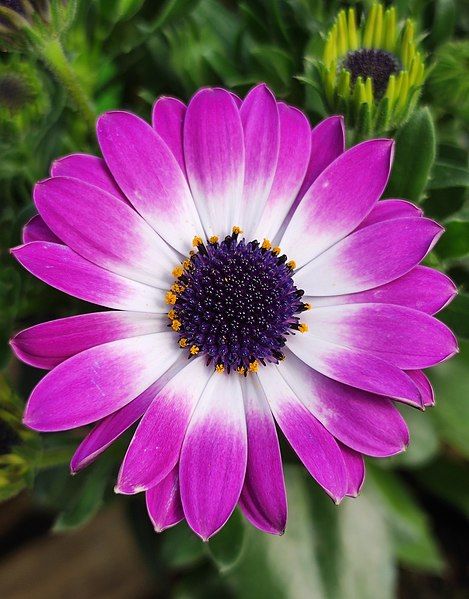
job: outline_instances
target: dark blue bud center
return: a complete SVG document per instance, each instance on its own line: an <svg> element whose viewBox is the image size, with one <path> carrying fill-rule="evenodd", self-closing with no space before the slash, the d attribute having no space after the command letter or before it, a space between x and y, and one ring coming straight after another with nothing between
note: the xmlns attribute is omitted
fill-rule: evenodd
<svg viewBox="0 0 469 599"><path fill-rule="evenodd" d="M351 83L353 84L360 75L364 81L369 77L372 79L375 98L381 98L386 90L390 76L398 73L401 69L399 61L392 53L379 49L361 49L348 52L342 62L341 67L348 70L351 74Z"/></svg>

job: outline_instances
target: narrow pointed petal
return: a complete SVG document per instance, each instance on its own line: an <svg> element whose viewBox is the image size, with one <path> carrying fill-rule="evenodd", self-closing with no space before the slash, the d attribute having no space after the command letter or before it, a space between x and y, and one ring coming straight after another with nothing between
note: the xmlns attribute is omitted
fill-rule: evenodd
<svg viewBox="0 0 469 599"><path fill-rule="evenodd" d="M320 374L288 351L287 358L278 368L282 375L301 400L305 406L323 425L335 437L344 444L358 452L375 457L384 457L403 452L409 441L409 433L403 417L390 400L340 383Z"/></svg>
<svg viewBox="0 0 469 599"><path fill-rule="evenodd" d="M265 532L273 534L282 534L285 530L287 515L287 507L285 485L281 458L275 423L263 390L257 378L249 376L243 383L243 393L246 413L248 448L246 475L239 503L242 511L247 519L255 526Z"/></svg>
<svg viewBox="0 0 469 599"><path fill-rule="evenodd" d="M393 152L393 141L384 139L367 141L353 147L342 154L321 173L310 187L298 206L284 234L280 244L283 250L301 267L353 231L368 214L379 199L386 185L391 167Z"/></svg>
<svg viewBox="0 0 469 599"><path fill-rule="evenodd" d="M55 234L59 236L70 248L88 260L106 269L131 279L165 289L171 284L170 272L179 258L140 216L131 208L100 189L75 179L60 177L56 177L36 184L34 191L34 201L42 217Z"/></svg>
<svg viewBox="0 0 469 599"><path fill-rule="evenodd" d="M245 153L243 131L239 111L230 93L221 89L202 89L192 98L187 109L184 127L184 147L187 175L195 202L207 235L217 235L224 236L231 232L232 226L237 224L234 220L238 203L243 191Z"/></svg>
<svg viewBox="0 0 469 599"><path fill-rule="evenodd" d="M425 218L404 218L380 222L353 233L325 252L295 274L296 285L305 290L307 295L338 295L352 293L374 288L394 280L410 271L426 256L444 231L437 223Z"/></svg>
<svg viewBox="0 0 469 599"><path fill-rule="evenodd" d="M285 436L311 475L324 489L336 503L340 502L347 492L347 473L342 453L335 439L313 415L308 411L285 381L276 367L272 367L268 369L261 369L258 375L275 418Z"/></svg>
<svg viewBox="0 0 469 599"><path fill-rule="evenodd" d="M185 173L185 168L183 148L183 128L186 109L185 104L176 98L168 97L160 97L154 104L152 112L152 126L171 151L176 159L183 173Z"/></svg>
<svg viewBox="0 0 469 599"><path fill-rule="evenodd" d="M341 448L347 471L347 496L354 497L358 496L363 485L365 477L365 465L363 455L346 446L339 442L339 447Z"/></svg>
<svg viewBox="0 0 469 599"><path fill-rule="evenodd" d="M177 359L179 352L174 346L174 337L172 333L167 332L120 340L97 346L84 351L59 365L42 379L34 389L28 401L24 416L24 423L32 429L44 432L66 430L89 424L107 416L130 402L160 377Z"/></svg>
<svg viewBox="0 0 469 599"><path fill-rule="evenodd" d="M421 394L422 398L422 402L424 407L430 407L435 405L435 401L434 392L431 384L426 375L422 371L418 370L412 371L407 371L408 376L412 379L417 386Z"/></svg>
<svg viewBox="0 0 469 599"><path fill-rule="evenodd" d="M117 111L105 113L98 121L97 130L98 140L105 160L115 179L134 207L160 236L176 249L184 254L188 253L190 241L194 235L200 234L202 227L183 172L172 152L152 127L140 118L130 113Z"/></svg>
<svg viewBox="0 0 469 599"><path fill-rule="evenodd" d="M103 159L92 155L84 154L71 154L55 161L51 168L51 175L54 177L71 177L95 186L113 195L125 203L129 203L127 199L112 176Z"/></svg>
<svg viewBox="0 0 469 599"><path fill-rule="evenodd" d="M449 358L457 352L457 341L448 327L433 317L417 310L398 305L368 303L317 308L304 314L303 320L308 324L311 335L334 344L368 352L402 369L412 370L433 366Z"/></svg>
<svg viewBox="0 0 469 599"><path fill-rule="evenodd" d="M157 313L164 313L166 309L162 290L129 279L99 267L80 256L68 247L63 245L43 242L33 242L10 250L16 259L32 274L49 285L77 298L110 308Z"/></svg>
<svg viewBox="0 0 469 599"><path fill-rule="evenodd" d="M386 199L378 202L355 230L358 230L376 223L397 218L416 217L420 217L424 214L421 209L408 201L396 199Z"/></svg>
<svg viewBox="0 0 469 599"><path fill-rule="evenodd" d="M151 488L165 478L177 463L186 430L195 407L212 373L206 366L203 358L197 358L176 374L157 395L143 417L132 439L121 466L116 487L117 493L134 494Z"/></svg>
<svg viewBox="0 0 469 599"><path fill-rule="evenodd" d="M451 279L442 273L433 269L419 265L400 277L390 282L368 290L350 294L327 296L308 297L307 301L314 307L362 303L380 303L401 305L433 315L450 303L457 293L457 289Z"/></svg>
<svg viewBox="0 0 469 599"><path fill-rule="evenodd" d="M150 489L146 493L146 503L148 513L156 532L161 532L166 529L176 525L184 519L184 514L180 496L178 467L176 466L162 481Z"/></svg>
<svg viewBox="0 0 469 599"><path fill-rule="evenodd" d="M72 356L92 347L120 339L167 331L168 320L166 315L161 315L133 312L120 312L108 311L79 315L42 323L26 329L14 336L10 343L18 358L24 362L38 368L51 369Z"/></svg>
<svg viewBox="0 0 469 599"><path fill-rule="evenodd" d="M343 117L334 115L322 121L311 130L311 151L306 174L297 199L299 201L319 175L337 158L345 151L345 134L344 121Z"/></svg>
<svg viewBox="0 0 469 599"><path fill-rule="evenodd" d="M182 502L185 516L189 525L203 540L207 540L223 526L230 516L238 502L243 485L246 470L247 452L246 425L240 380L236 376L214 374L207 385L192 418L184 440L180 461L180 485Z"/></svg>
<svg viewBox="0 0 469 599"><path fill-rule="evenodd" d="M273 182L278 160L280 132L279 116L276 99L265 84L260 84L250 91L243 102L240 112L244 135L245 157L245 169L243 195L238 205L234 223L241 226L248 240L253 236L254 229L265 207Z"/></svg>
<svg viewBox="0 0 469 599"><path fill-rule="evenodd" d="M360 350L338 345L308 334L296 335L289 341L289 349L312 368L328 377L340 382L369 392L391 397L398 400L418 406L421 406L421 396L414 382L401 369L370 353Z"/></svg>
<svg viewBox="0 0 469 599"><path fill-rule="evenodd" d="M44 241L54 243L63 243L50 229L46 224L40 215L34 215L26 224L23 229L23 234L22 239L24 244L36 241Z"/></svg>
<svg viewBox="0 0 469 599"><path fill-rule="evenodd" d="M269 196L253 237L259 239L266 238L270 240L274 240L294 201L305 175L311 148L311 138L309 122L304 114L299 110L283 103L278 103L278 109L280 124L280 141L277 165Z"/></svg>

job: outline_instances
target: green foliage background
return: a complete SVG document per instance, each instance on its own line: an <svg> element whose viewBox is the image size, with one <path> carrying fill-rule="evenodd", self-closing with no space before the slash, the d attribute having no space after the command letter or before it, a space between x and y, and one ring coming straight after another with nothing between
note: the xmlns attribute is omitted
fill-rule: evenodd
<svg viewBox="0 0 469 599"><path fill-rule="evenodd" d="M428 216L441 220L448 231L426 262L449 273L458 284L461 293L440 317L458 333L461 354L432 372L438 405L424 414L403 406L413 439L407 453L389 460L369 460L365 488L360 498L335 507L290 456L286 468L290 512L287 533L281 538L271 538L246 525L236 512L220 535L204 546L183 524L157 537L150 528L141 498L126 498L131 523L160 592L166 596L185 597L235 596L242 597L386 598L396 596L397 570L423 573L443 591L463 592L449 581L458 567L438 532L444 524L434 517L440 506L443 514L454 514L458 523L469 517L469 376L469 207L467 202L469 130L469 15L462 0L396 0L399 16L414 17L430 70L418 110L393 134L397 141L395 165L386 196L407 198L421 205ZM216 0L96 0L79 2L74 22L61 36L66 58L67 76L44 54L29 46L1 55L0 82L7 73L20 73L28 85L27 102L14 107L0 96L0 415L15 440L10 452L0 456L0 499L8 499L27 487L41 505L58 513L54 530L67 531L87 523L106 502L115 501L111 488L126 439L119 442L83 474L70 479L66 463L80 437L64 434L40 436L22 429L20 422L23 403L40 374L13 361L6 341L20 327L90 309L81 303L47 287L19 268L9 256L9 248L20 243L21 226L35 213L30 199L33 182L46 176L52 159L71 152L97 152L92 124L94 115L109 109L127 108L148 119L154 98L160 94L189 98L196 89L205 85L224 85L243 95L257 81L266 81L278 96L306 111L313 124L327 115L317 90L308 83L308 63L321 55L325 34L339 8L355 3L360 12L371 3L309 0L261 0L236 2Z"/></svg>

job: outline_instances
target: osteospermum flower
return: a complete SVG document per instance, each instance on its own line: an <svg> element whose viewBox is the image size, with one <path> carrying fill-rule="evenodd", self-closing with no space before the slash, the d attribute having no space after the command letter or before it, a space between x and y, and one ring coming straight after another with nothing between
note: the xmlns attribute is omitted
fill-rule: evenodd
<svg viewBox="0 0 469 599"><path fill-rule="evenodd" d="M12 251L21 264L41 280L69 294L114 309L42 323L19 333L11 342L18 357L31 365L51 370L32 391L24 416L24 423L37 431L60 431L97 423L76 451L70 466L75 473L90 463L132 424L139 422L120 469L116 490L127 495L145 491L149 513L157 531L184 520L205 540L221 528L237 505L254 526L274 534L285 529L287 509L281 459L275 421L312 476L336 502L358 494L364 478L363 455L383 457L402 452L408 443L408 429L394 402L403 402L422 409L433 403L431 388L421 369L437 364L458 350L451 331L432 316L452 299L456 288L445 275L419 264L442 233L442 228L409 202L393 199L378 201L387 183L394 148L391 139L370 140L345 151L342 117L329 117L312 130L303 112L276 100L264 84L251 90L243 101L224 89L201 89L186 106L177 99L162 97L154 104L152 126L129 112L111 111L98 119L97 136L104 159L79 153L54 162L50 178L35 185L34 199L39 214L24 227L24 244Z"/></svg>
<svg viewBox="0 0 469 599"><path fill-rule="evenodd" d="M326 39L322 61L320 65L320 77L324 83L318 88L324 91L324 100L329 109L346 114L347 122L357 130L358 135L387 131L405 121L416 105L425 76L424 62L416 41L413 21L408 19L402 27L398 27L396 7L391 6L385 10L381 4L377 3L372 5L362 24L358 27L355 9L341 10Z"/></svg>

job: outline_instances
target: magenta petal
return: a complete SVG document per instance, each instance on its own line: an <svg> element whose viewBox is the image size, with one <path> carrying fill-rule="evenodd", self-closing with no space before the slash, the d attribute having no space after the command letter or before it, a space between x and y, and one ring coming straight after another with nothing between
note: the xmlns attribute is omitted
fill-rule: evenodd
<svg viewBox="0 0 469 599"><path fill-rule="evenodd" d="M36 184L34 191L34 198L37 208L47 224L69 247L88 260L113 272L137 281L166 289L170 283L170 273L178 257L153 230L132 208L96 187L75 179L60 177L56 177Z"/></svg>
<svg viewBox="0 0 469 599"><path fill-rule="evenodd" d="M52 164L51 171L51 176L71 177L85 182L95 186L113 195L127 204L129 202L118 186L102 158L86 154L72 154L59 159Z"/></svg>
<svg viewBox="0 0 469 599"><path fill-rule="evenodd" d="M146 502L148 513L156 532L160 532L181 522L184 518L184 514L180 497L178 467L176 466L162 481L150 489L146 493Z"/></svg>
<svg viewBox="0 0 469 599"><path fill-rule="evenodd" d="M72 356L91 347L120 339L152 333L167 331L167 315L153 315L145 313L129 312L116 312L110 311L79 315L47 322L25 329L14 336L10 343L18 358L26 363L39 368L50 369Z"/></svg>
<svg viewBox="0 0 469 599"><path fill-rule="evenodd" d="M244 382L243 389L247 426L248 451L246 475L239 503L246 518L256 527L265 532L273 534L283 534L286 525L287 513L286 495L283 470L275 423L263 390L257 378L249 376Z"/></svg>
<svg viewBox="0 0 469 599"><path fill-rule="evenodd" d="M267 202L253 237L259 239L265 238L274 240L294 201L305 174L311 149L311 139L309 122L305 115L299 110L283 103L278 103L278 109L280 124L280 141L278 159L274 178Z"/></svg>
<svg viewBox="0 0 469 599"><path fill-rule="evenodd" d="M232 375L214 373L207 385L192 418L184 440L180 461L180 481L182 502L185 516L189 525L203 540L207 540L223 526L230 516L238 502L243 485L246 470L247 452L246 427L242 393L239 378Z"/></svg>
<svg viewBox="0 0 469 599"><path fill-rule="evenodd" d="M430 407L434 405L435 401L434 392L431 384L427 377L422 371L418 370L412 371L407 371L408 376L412 379L417 386L421 394L422 398L422 402L424 407Z"/></svg>
<svg viewBox="0 0 469 599"><path fill-rule="evenodd" d="M435 318L417 310L397 305L365 303L359 304L323 307L315 309L305 314L303 319L308 325L312 335L331 343L368 352L402 369L412 370L433 366L449 358L458 351L456 338L449 328Z"/></svg>
<svg viewBox="0 0 469 599"><path fill-rule="evenodd" d="M265 206L271 189L276 169L279 150L280 127L277 103L272 93L265 84L260 84L250 91L243 102L240 112L244 135L245 157L245 167L244 184L242 200L238 202L237 212L234 223L240 225L248 240L253 236L254 229Z"/></svg>
<svg viewBox="0 0 469 599"><path fill-rule="evenodd" d="M134 207L162 238L175 248L185 254L189 251L191 239L203 230L184 175L171 150L151 126L135 115L120 110L103 114L98 121L97 132L99 143L106 162L114 177Z"/></svg>
<svg viewBox="0 0 469 599"><path fill-rule="evenodd" d="M356 497L359 495L365 479L365 465L363 455L346 446L339 442L339 447L341 448L347 471L347 496Z"/></svg>
<svg viewBox="0 0 469 599"><path fill-rule="evenodd" d="M381 303L402 305L430 314L435 314L446 306L455 296L457 292L456 287L449 277L438 271L424 266L416 266L411 271L392 281L371 289L356 293L331 296L308 297L307 301L314 307L360 303Z"/></svg>
<svg viewBox="0 0 469 599"><path fill-rule="evenodd" d="M355 229L368 214L383 192L389 176L393 153L393 144L391 140L382 139L364 142L344 152L321 173L310 187L298 206L283 236L280 244L283 250L301 266L307 263Z"/></svg>
<svg viewBox="0 0 469 599"><path fill-rule="evenodd" d="M33 242L10 250L16 259L30 272L44 282L72 296L110 308L148 312L163 313L167 310L161 290L132 280L121 276L99 267L78 255L67 246L43 242Z"/></svg>
<svg viewBox="0 0 469 599"><path fill-rule="evenodd" d="M358 452L377 457L386 457L403 451L409 443L409 434L404 419L389 399L368 393L340 383L322 375L288 352L286 361L279 366L281 374L306 407L325 427L333 435L344 444Z"/></svg>
<svg viewBox="0 0 469 599"><path fill-rule="evenodd" d="M23 229L23 235L22 239L24 244L36 241L44 241L54 243L63 243L50 229L46 224L40 215L36 215L27 222Z"/></svg>
<svg viewBox="0 0 469 599"><path fill-rule="evenodd" d="M203 358L197 358L176 374L157 395L145 414L135 432L121 466L116 487L117 493L132 494L147 490L160 482L177 463L186 430L195 407L212 373L206 366Z"/></svg>
<svg viewBox="0 0 469 599"><path fill-rule="evenodd" d="M183 127L186 110L185 104L176 98L168 97L160 97L154 104L152 112L152 125L155 130L172 152L178 163L183 173L185 173L185 168L183 148Z"/></svg>
<svg viewBox="0 0 469 599"><path fill-rule="evenodd" d="M410 271L426 256L444 231L437 223L425 218L403 218L380 222L355 232L339 242L319 256L295 274L296 285L305 290L307 295L317 296L347 294L374 288L394 280Z"/></svg>
<svg viewBox="0 0 469 599"><path fill-rule="evenodd" d="M258 375L275 418L285 436L305 466L313 477L324 489L336 503L340 502L347 492L347 474L342 453L335 439L313 415L308 411L285 381L276 367L272 366L267 370L261 369Z"/></svg>
<svg viewBox="0 0 469 599"><path fill-rule="evenodd" d="M185 160L188 178L193 196L207 235L218 235L223 237L230 232L233 225L239 200L242 196L243 189L245 156L243 130L239 111L230 93L222 89L201 89L191 100L187 109L184 127L184 144Z"/></svg>
<svg viewBox="0 0 469 599"><path fill-rule="evenodd" d="M302 185L298 195L297 202L301 199L312 184L320 174L326 168L339 156L345 151L345 135L344 120L342 116L332 116L325 119L315 126L311 132L311 152L306 174Z"/></svg>
<svg viewBox="0 0 469 599"><path fill-rule="evenodd" d="M27 404L24 416L24 423L32 429L45 432L71 429L94 422L114 412L134 399L162 375L178 357L178 351L174 347L174 337L172 332L153 334L111 342L88 349L62 363L44 377L33 390Z"/></svg>
<svg viewBox="0 0 469 599"><path fill-rule="evenodd" d="M376 223L397 218L415 217L419 217L423 215L422 210L418 207L408 201L396 199L386 199L378 202L355 230L358 230Z"/></svg>

